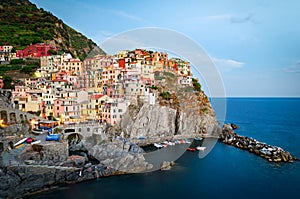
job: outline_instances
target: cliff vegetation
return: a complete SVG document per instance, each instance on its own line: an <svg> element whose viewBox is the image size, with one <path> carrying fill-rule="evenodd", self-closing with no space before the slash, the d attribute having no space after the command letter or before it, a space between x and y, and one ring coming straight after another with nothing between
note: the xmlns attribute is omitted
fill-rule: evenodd
<svg viewBox="0 0 300 199"><path fill-rule="evenodd" d="M89 52L95 48L98 48L98 52L105 54L103 50L98 47L93 41L67 25L60 19L59 19L50 12L46 11L42 8L38 9L35 4L33 4L27 0L1 0L0 9L0 45L10 45L14 46L16 50L25 48L28 45L38 43L47 43L55 45L60 52L69 52L82 60L87 56Z"/></svg>

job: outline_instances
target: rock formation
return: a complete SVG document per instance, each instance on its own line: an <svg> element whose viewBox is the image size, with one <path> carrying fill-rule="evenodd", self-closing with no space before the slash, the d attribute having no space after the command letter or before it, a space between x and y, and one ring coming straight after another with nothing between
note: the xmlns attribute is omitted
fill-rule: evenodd
<svg viewBox="0 0 300 199"><path fill-rule="evenodd" d="M235 133L233 129L231 124L224 124L222 128L222 133L219 138L223 143L228 144L255 154L269 161L270 162L292 162L295 160L299 160L298 158L294 157L287 151L285 151L281 148L276 146L272 146L265 143L260 142L252 138L241 136Z"/></svg>

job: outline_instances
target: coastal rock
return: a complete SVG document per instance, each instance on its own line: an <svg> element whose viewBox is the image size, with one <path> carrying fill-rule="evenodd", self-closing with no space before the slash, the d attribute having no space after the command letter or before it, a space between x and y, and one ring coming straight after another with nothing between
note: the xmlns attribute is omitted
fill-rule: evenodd
<svg viewBox="0 0 300 199"><path fill-rule="evenodd" d="M188 137L194 137L201 134L214 135L219 135L221 131L215 119L215 116L211 114L207 114L199 113L198 107L194 104L188 104L183 102L183 103L178 105L177 109L172 108L167 106L155 105L144 104L141 108L136 115L131 115L129 110L123 115L120 127L123 132L129 137L135 139L144 138L154 140L158 140L162 138L171 138L176 135Z"/></svg>
<svg viewBox="0 0 300 199"><path fill-rule="evenodd" d="M154 106L146 104L144 104L138 113L134 118L130 116L129 112L125 113L124 118L121 123L121 127L125 134L130 135L130 138L151 137L167 137L172 136L175 131L176 110L165 106L158 105Z"/></svg>
<svg viewBox="0 0 300 199"><path fill-rule="evenodd" d="M298 158L294 157L287 151L285 151L281 148L276 146L272 146L265 143L260 142L252 138L250 138L242 136L236 134L233 129L231 124L224 124L222 128L222 132L220 135L219 140L223 142L224 143L246 150L259 156L269 161L270 162L292 162L295 160L299 160Z"/></svg>
<svg viewBox="0 0 300 199"><path fill-rule="evenodd" d="M138 173L147 170L151 165L146 162L144 156L142 155L143 149L125 139L115 139L114 141L96 144L92 146L89 142L86 146L84 141L83 143L88 151L89 155L101 162L102 164L114 169L120 172Z"/></svg>
<svg viewBox="0 0 300 199"><path fill-rule="evenodd" d="M80 167L84 166L86 158L85 160L85 157L76 155L71 155L73 156L69 156L66 162L66 165L69 166Z"/></svg>
<svg viewBox="0 0 300 199"><path fill-rule="evenodd" d="M166 171L166 170L170 170L175 163L172 161L171 162L167 161L163 161L162 165L161 166L161 170Z"/></svg>

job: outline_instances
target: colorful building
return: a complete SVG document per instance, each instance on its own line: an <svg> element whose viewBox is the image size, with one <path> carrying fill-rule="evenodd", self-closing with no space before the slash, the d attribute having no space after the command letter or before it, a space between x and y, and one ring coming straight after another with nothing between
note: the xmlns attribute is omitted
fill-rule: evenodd
<svg viewBox="0 0 300 199"><path fill-rule="evenodd" d="M21 58L28 57L35 57L39 58L43 56L50 56L51 54L50 50L56 51L57 53L57 49L56 46L50 45L51 44L37 43L39 44L35 44L27 46L26 48L22 50L18 50L17 53L17 57Z"/></svg>

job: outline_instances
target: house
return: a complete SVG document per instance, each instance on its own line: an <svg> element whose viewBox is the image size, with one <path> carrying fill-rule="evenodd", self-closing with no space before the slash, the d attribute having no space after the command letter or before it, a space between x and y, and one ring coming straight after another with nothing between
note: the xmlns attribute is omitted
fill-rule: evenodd
<svg viewBox="0 0 300 199"><path fill-rule="evenodd" d="M33 44L28 46L24 49L22 50L18 50L16 55L20 58L29 57L34 57L39 58L43 56L49 56L51 55L50 50L56 51L57 53L57 47L49 44L39 43L37 44Z"/></svg>
<svg viewBox="0 0 300 199"><path fill-rule="evenodd" d="M41 77L49 78L49 79L51 78L51 74L58 72L58 66L60 66L61 60L61 56L59 55L55 55L51 56L44 56L40 57L40 68L38 70L39 73L40 71Z"/></svg>
<svg viewBox="0 0 300 199"><path fill-rule="evenodd" d="M13 46L10 46L6 45L4 46L0 46L0 62L8 62L12 60L12 59L16 59L16 54L13 49Z"/></svg>
<svg viewBox="0 0 300 199"><path fill-rule="evenodd" d="M192 81L192 76L179 76L178 79L178 84L186 86L191 86L189 87L193 86Z"/></svg>
<svg viewBox="0 0 300 199"><path fill-rule="evenodd" d="M105 122L110 124L113 125L117 124L122 119L122 115L126 112L127 108L128 107L130 103L124 99L122 98L116 98L114 99L110 99L105 103L101 107L101 122Z"/></svg>
<svg viewBox="0 0 300 199"><path fill-rule="evenodd" d="M66 90L59 92L56 94L56 98L54 101L54 107L53 109L54 117L59 118L61 122L67 122L80 121L81 117L81 106L78 99L78 92L80 91L69 90Z"/></svg>
<svg viewBox="0 0 300 199"><path fill-rule="evenodd" d="M87 119L90 120L95 120L99 121L102 119L101 115L103 106L111 99L109 96L98 93L95 93L89 96L89 102L87 106Z"/></svg>
<svg viewBox="0 0 300 199"><path fill-rule="evenodd" d="M175 65L178 71L178 74L181 75L188 76L186 75L190 76L191 75L190 64L190 63L179 58L173 58L169 61L169 65L173 62L177 63Z"/></svg>

